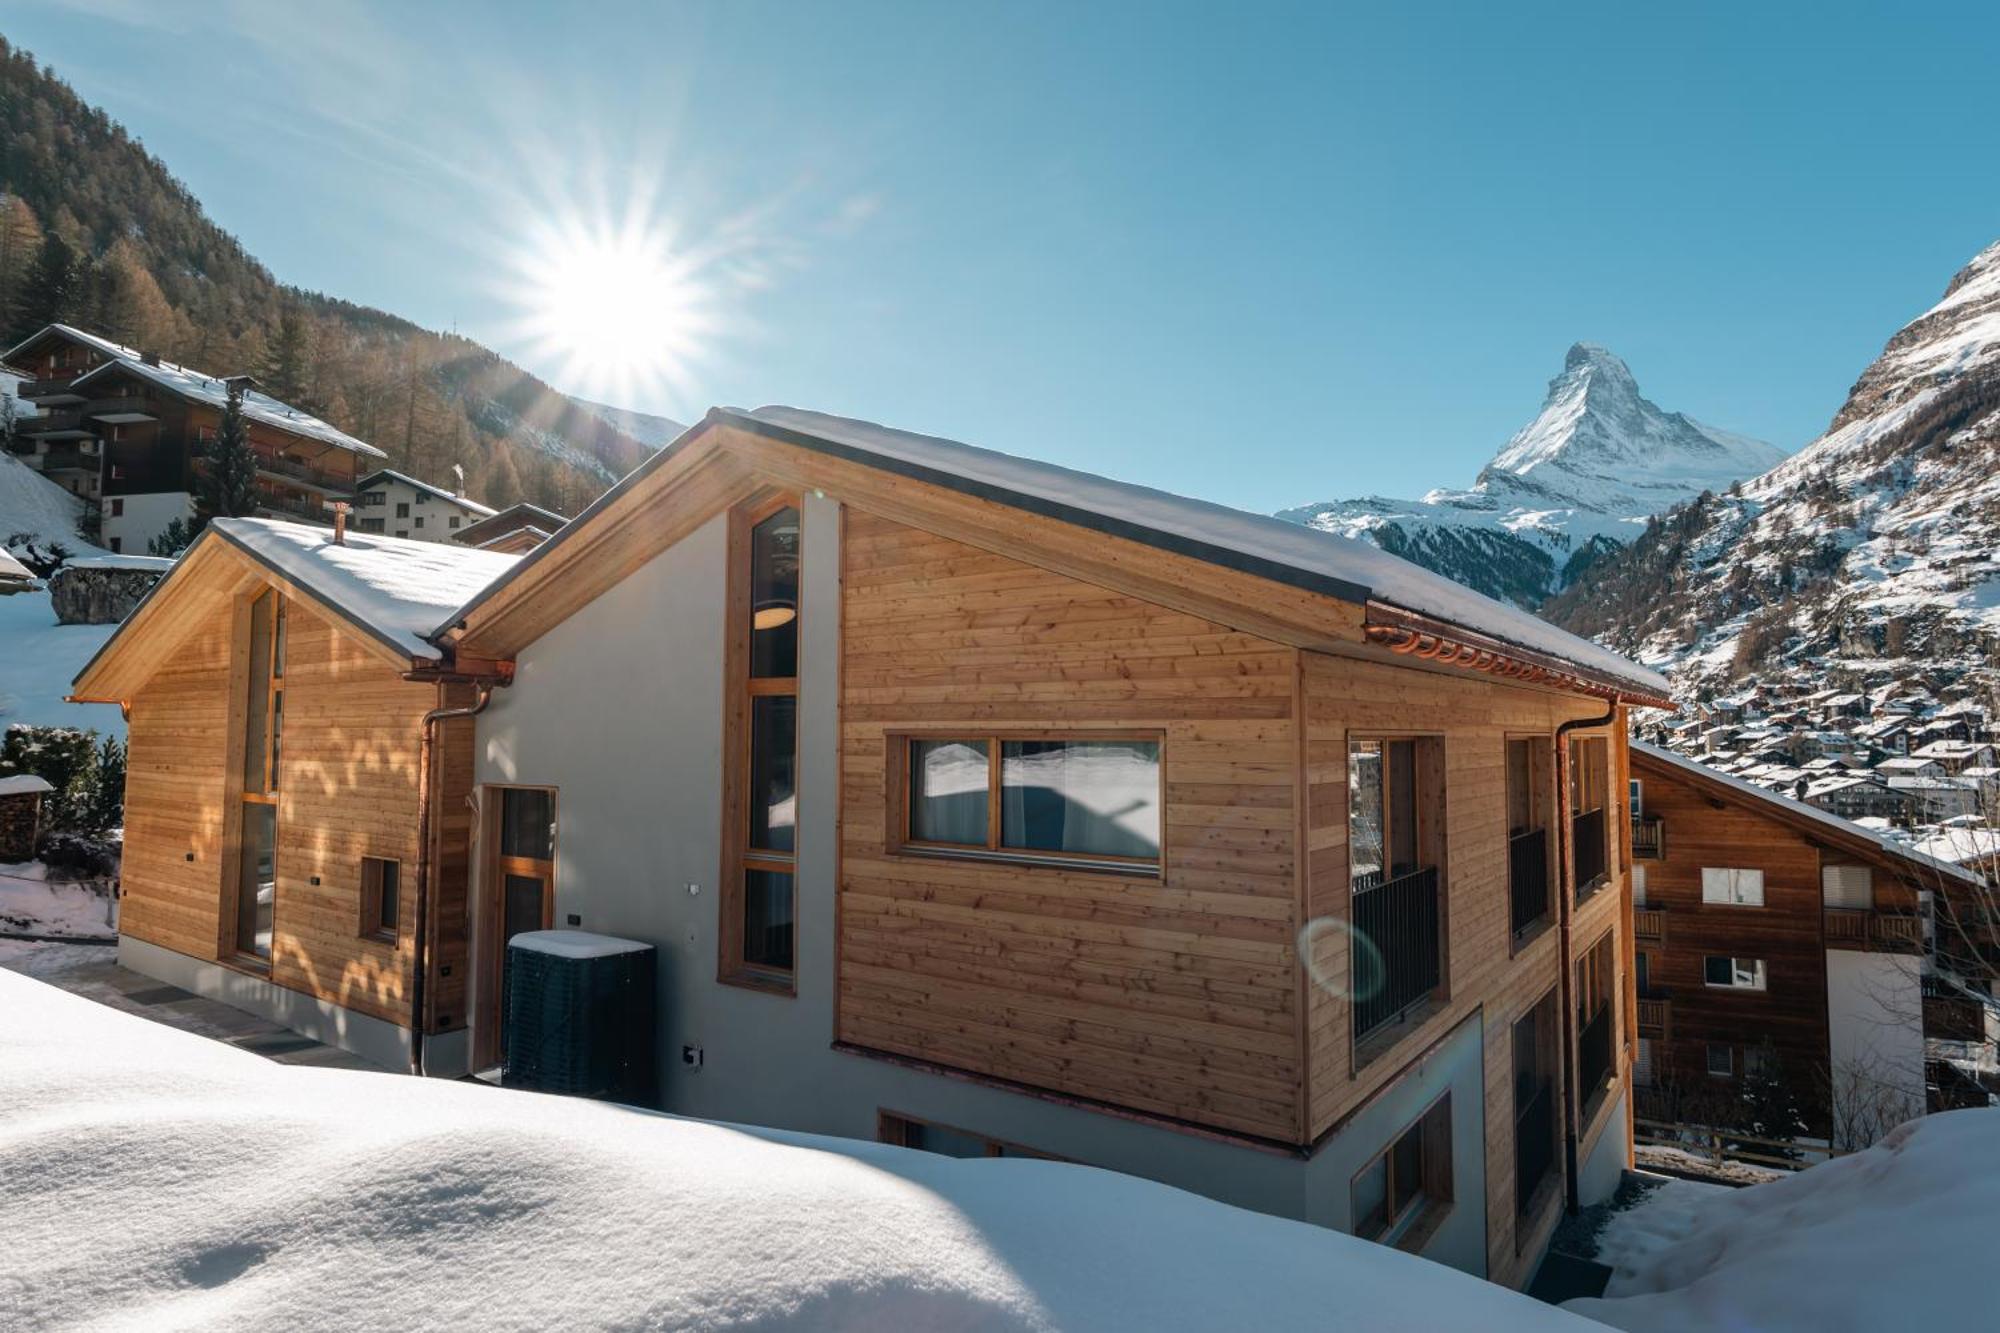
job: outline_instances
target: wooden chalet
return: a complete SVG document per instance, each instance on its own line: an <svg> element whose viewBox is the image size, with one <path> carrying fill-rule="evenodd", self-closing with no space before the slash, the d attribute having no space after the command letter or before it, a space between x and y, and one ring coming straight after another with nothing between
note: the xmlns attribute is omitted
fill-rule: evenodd
<svg viewBox="0 0 2000 1333"><path fill-rule="evenodd" d="M129 729L119 961L125 966L263 1014L394 1067L463 1072L466 1010L467 903L473 711L493 680L455 673L425 637L455 606L513 563L507 556L259 519L216 519L76 677L73 699L121 706Z"/></svg>
<svg viewBox="0 0 2000 1333"><path fill-rule="evenodd" d="M569 521L560 514L526 502L521 502L489 514L450 534L450 539L465 545L511 554L524 554L546 541Z"/></svg>
<svg viewBox="0 0 2000 1333"><path fill-rule="evenodd" d="M1804 1112L1804 1135L1850 1146L1926 1109L1926 980L1944 968L1982 987L1991 983L1990 951L1955 949L1960 923L1982 930L1986 897L1978 875L1800 801L1781 796L1656 746L1631 744L1635 962L1640 1043L1635 1074L1642 1117L1673 1123L1721 1124L1744 1106L1748 1081L1761 1077L1784 1082Z"/></svg>

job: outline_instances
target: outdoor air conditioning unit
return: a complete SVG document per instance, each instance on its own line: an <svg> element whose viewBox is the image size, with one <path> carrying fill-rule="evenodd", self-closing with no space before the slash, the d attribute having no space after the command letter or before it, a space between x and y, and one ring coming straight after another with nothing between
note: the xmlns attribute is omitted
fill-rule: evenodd
<svg viewBox="0 0 2000 1333"><path fill-rule="evenodd" d="M505 963L504 1086L588 1097L646 1106L654 1104L657 1085L655 997L656 949L651 945L584 932L559 930L522 933L509 940Z"/></svg>

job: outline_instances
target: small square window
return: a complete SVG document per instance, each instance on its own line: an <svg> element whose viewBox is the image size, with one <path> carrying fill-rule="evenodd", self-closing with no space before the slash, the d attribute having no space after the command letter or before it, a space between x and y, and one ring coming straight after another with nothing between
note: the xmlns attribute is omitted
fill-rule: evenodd
<svg viewBox="0 0 2000 1333"><path fill-rule="evenodd" d="M1706 1062L1707 1072L1712 1076L1724 1078L1734 1077L1733 1049L1726 1044L1710 1043L1707 1047Z"/></svg>
<svg viewBox="0 0 2000 1333"><path fill-rule="evenodd" d="M458 529L461 525L461 517L455 516L449 516L448 525L450 529Z"/></svg>
<svg viewBox="0 0 2000 1333"><path fill-rule="evenodd" d="M395 507L395 517L400 518L408 518L410 515L410 506L408 502L398 502Z"/></svg>
<svg viewBox="0 0 2000 1333"><path fill-rule="evenodd" d="M416 529L423 529L425 522L424 517L420 516L413 519L413 527Z"/></svg>

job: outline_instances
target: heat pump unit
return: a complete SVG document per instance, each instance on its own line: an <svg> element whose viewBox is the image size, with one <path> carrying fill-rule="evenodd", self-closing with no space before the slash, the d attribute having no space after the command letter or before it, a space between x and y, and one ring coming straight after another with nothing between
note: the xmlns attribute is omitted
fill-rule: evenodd
<svg viewBox="0 0 2000 1333"><path fill-rule="evenodd" d="M504 986L504 1086L588 1097L646 1106L655 1104L657 1085L656 1014L656 950L652 945L578 931L537 931L514 936L507 945Z"/></svg>

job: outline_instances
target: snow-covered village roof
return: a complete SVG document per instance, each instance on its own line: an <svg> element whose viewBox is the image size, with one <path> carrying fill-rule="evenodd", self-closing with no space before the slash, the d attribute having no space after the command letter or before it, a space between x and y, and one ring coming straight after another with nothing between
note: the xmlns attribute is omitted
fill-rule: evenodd
<svg viewBox="0 0 2000 1333"><path fill-rule="evenodd" d="M517 562L518 557L447 543L436 543L346 531L344 542L336 543L330 529L272 519L226 518L211 521L209 530L345 614L357 624L416 659L437 660L442 654L426 637L447 613L472 597Z"/></svg>
<svg viewBox="0 0 2000 1333"><path fill-rule="evenodd" d="M0 797L23 795L52 793L56 788L44 778L33 774L18 774L0 777Z"/></svg>
<svg viewBox="0 0 2000 1333"><path fill-rule="evenodd" d="M1980 827L1949 827L1941 829L1915 843L1916 850L1930 857L1957 865L1972 865L2000 859L2000 828Z"/></svg>
<svg viewBox="0 0 2000 1333"><path fill-rule="evenodd" d="M1981 879L1946 861L1919 853L1881 833L1858 826L1854 822L1767 789L1648 742L1630 741L1631 752L1675 769L1694 780L1729 789L1792 817L1795 821L1818 825L1830 836L1848 841L1870 843L1882 854L1930 872L1947 875L1968 883L1979 884Z"/></svg>
<svg viewBox="0 0 2000 1333"><path fill-rule="evenodd" d="M89 344L113 359L75 379L72 387L81 386L98 376L128 370L183 398L221 409L227 401L226 381L167 361L149 362L141 351L65 324L55 324L37 332L21 346L52 331ZM371 457L386 458L384 451L343 432L318 417L253 388L244 394L244 416L291 433Z"/></svg>
<svg viewBox="0 0 2000 1333"><path fill-rule="evenodd" d="M31 582L34 576L28 568L0 546L0 582Z"/></svg>
<svg viewBox="0 0 2000 1333"><path fill-rule="evenodd" d="M485 517L492 517L496 511L465 496L393 469L383 468L371 472L357 481L355 487L357 491L368 490L377 481L384 478L396 481L461 507Z"/></svg>

